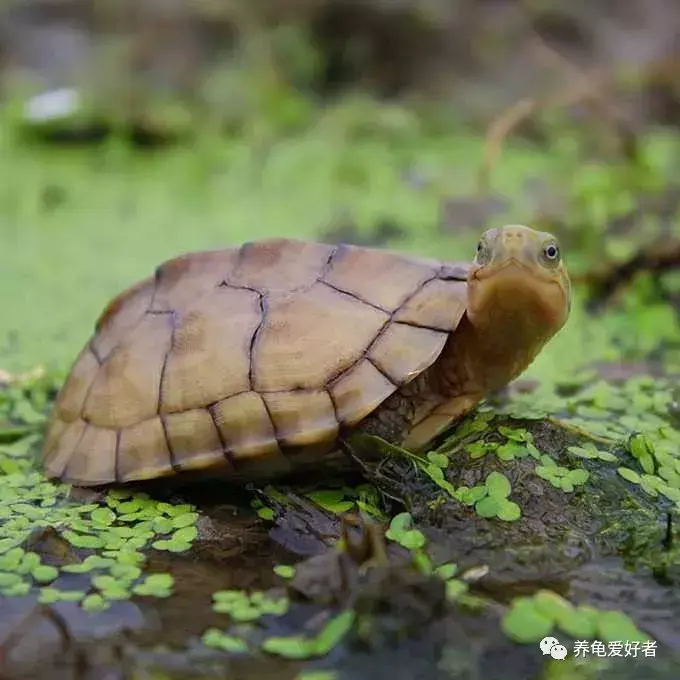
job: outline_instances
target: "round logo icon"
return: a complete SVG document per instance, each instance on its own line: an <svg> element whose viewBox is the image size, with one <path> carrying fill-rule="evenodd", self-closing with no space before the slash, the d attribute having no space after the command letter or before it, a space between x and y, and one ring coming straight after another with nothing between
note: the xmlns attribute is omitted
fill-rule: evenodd
<svg viewBox="0 0 680 680"><path fill-rule="evenodd" d="M559 641L553 637L545 637L540 641L539 645L543 655L548 655L551 653L551 649L556 645L559 645Z"/></svg>
<svg viewBox="0 0 680 680"><path fill-rule="evenodd" d="M567 651L566 647L558 643L552 646L550 650L550 654L552 658L557 660L561 660L565 659L567 655Z"/></svg>

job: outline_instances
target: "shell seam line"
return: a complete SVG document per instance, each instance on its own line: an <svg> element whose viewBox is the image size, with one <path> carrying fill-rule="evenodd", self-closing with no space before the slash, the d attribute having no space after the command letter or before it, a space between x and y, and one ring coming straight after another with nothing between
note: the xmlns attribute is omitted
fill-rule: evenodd
<svg viewBox="0 0 680 680"><path fill-rule="evenodd" d="M166 419L164 415L160 415L159 417L167 448L169 456L169 461L171 466L176 473L181 472L181 467L178 463L174 452L171 443L167 428L167 424Z"/></svg>
<svg viewBox="0 0 680 680"><path fill-rule="evenodd" d="M222 448L223 456L233 469L235 469L235 459L232 451L227 446L217 422L217 420L214 411L214 404L205 408L210 416L216 431L218 439Z"/></svg>
<svg viewBox="0 0 680 680"><path fill-rule="evenodd" d="M163 402L164 386L167 366L170 355L174 347L177 324L176 312L169 312L171 329L169 346L166 351L161 368L160 376L158 385L157 404L156 413L160 415Z"/></svg>

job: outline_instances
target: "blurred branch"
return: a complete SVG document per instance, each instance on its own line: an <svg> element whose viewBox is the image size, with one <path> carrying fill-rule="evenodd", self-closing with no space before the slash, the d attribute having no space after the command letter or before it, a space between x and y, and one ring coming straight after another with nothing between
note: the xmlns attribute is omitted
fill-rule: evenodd
<svg viewBox="0 0 680 680"><path fill-rule="evenodd" d="M548 65L562 72L565 76L564 84L559 93L542 99L536 98L524 98L504 110L489 126L485 138L482 163L477 182L479 193L487 193L490 187L490 175L501 152L504 141L519 125L541 109L571 106L581 102L593 110L594 114L604 120L614 128L621 145L621 150L628 160L636 163L639 158L637 138L633 130L622 120L604 94L609 75L595 69L584 73L546 43L539 36L534 37L534 46L538 57Z"/></svg>
<svg viewBox="0 0 680 680"><path fill-rule="evenodd" d="M647 272L657 275L675 269L680 269L680 239L663 239L642 248L634 255L626 261L577 277L576 282L586 283L592 289L592 297L591 302L596 305L604 304L609 300L621 289L627 285L640 273Z"/></svg>

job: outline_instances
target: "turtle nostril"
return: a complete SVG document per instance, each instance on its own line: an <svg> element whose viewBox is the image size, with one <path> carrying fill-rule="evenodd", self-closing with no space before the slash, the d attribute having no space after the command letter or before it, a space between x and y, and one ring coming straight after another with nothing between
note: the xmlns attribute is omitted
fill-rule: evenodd
<svg viewBox="0 0 680 680"><path fill-rule="evenodd" d="M504 233L503 238L503 244L507 247L514 249L521 247L524 242L524 236L521 232L515 231L509 231Z"/></svg>

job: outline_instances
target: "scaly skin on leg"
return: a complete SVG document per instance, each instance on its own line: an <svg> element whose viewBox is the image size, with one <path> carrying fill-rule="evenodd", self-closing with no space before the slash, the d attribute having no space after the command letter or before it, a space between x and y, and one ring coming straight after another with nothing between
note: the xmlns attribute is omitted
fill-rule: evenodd
<svg viewBox="0 0 680 680"><path fill-rule="evenodd" d="M363 450L367 447L357 444L357 439L352 440L352 434L371 435L379 437L391 444L415 450L424 446L445 429L472 409L484 397L480 392L460 393L450 385L443 385L440 380L435 379L438 369L436 363L432 370L425 372L396 392L358 426L348 437L348 446L363 459L371 459L371 452Z"/></svg>

